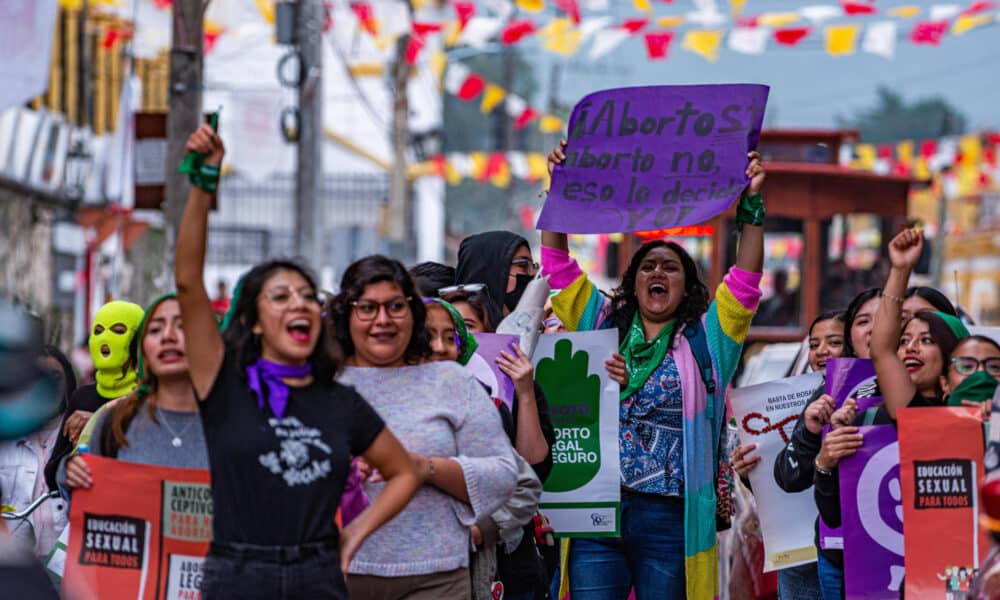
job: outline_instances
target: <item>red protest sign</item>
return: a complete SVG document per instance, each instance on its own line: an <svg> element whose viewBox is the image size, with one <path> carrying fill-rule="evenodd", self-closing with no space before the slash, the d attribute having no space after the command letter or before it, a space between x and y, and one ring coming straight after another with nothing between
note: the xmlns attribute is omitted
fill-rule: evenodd
<svg viewBox="0 0 1000 600"><path fill-rule="evenodd" d="M900 481L903 497L905 564L905 596L913 598L951 598L969 590L975 573L985 556L988 546L986 535L978 523L978 483L983 479L984 437L979 408L957 407L925 408L905 408L899 412Z"/></svg>
<svg viewBox="0 0 1000 600"><path fill-rule="evenodd" d="M64 595L78 600L128 598L179 600L198 600L200 596L201 568L211 540L212 524L212 505L208 471L151 466L92 456L86 456L94 483L91 488L75 490L72 498L69 539L64 577L62 581Z"/></svg>

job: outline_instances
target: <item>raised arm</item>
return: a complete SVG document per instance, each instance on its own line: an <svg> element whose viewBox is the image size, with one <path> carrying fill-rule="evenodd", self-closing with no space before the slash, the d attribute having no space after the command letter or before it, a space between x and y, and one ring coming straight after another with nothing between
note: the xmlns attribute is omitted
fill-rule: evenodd
<svg viewBox="0 0 1000 600"><path fill-rule="evenodd" d="M740 200L737 219L740 224L740 235L735 266L748 273L762 273L764 248L763 205L760 196L766 175L759 152L753 151L747 154L750 160L745 173L751 180L746 192ZM751 210L759 206L759 219ZM741 220L745 214L747 220Z"/></svg>
<svg viewBox="0 0 1000 600"><path fill-rule="evenodd" d="M208 395L219 371L224 357L224 345L203 279L208 221L208 215L213 197L211 193L197 186L192 186L188 197L176 243L175 264L175 276L178 298L185 328L197 343L187 345L187 353L190 375L198 398L203 399ZM203 125L189 137L186 148L190 152L197 152L205 155L205 164L216 167L221 165L225 150L221 140L209 125Z"/></svg>
<svg viewBox="0 0 1000 600"><path fill-rule="evenodd" d="M568 252L568 236L564 233L552 232L543 230L541 233L541 242L544 247L560 250L564 252ZM567 145L567 140L561 140L559 145L552 150L548 157L547 165L550 181L555 165L562 163L566 158L564 151Z"/></svg>
<svg viewBox="0 0 1000 600"><path fill-rule="evenodd" d="M876 313L870 343L870 354L888 414L895 420L897 410L908 405L915 395L917 390L903 362L897 355L901 330L901 309L904 295L912 270L920 258L923 246L923 232L908 228L896 236L888 245L891 268Z"/></svg>

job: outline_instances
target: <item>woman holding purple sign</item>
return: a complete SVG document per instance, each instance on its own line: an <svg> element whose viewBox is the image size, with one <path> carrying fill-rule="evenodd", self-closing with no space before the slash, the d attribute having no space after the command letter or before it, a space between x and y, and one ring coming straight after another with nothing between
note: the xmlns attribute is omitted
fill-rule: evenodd
<svg viewBox="0 0 1000 600"><path fill-rule="evenodd" d="M716 489L720 458L720 435L725 413L724 393L740 358L742 346L761 295L759 287L763 260L764 207L761 192L765 176L758 152L750 152L745 175L750 181L737 206L737 222L741 236L736 262L717 289L715 301L709 304L708 288L700 281L693 258L676 242L656 241L643 245L632 258L621 283L609 298L601 293L569 254L566 234L542 231L543 273L560 293L552 298L553 310L569 331L615 328L620 332L620 354L606 364L610 375L622 385L619 441L622 478L621 538L574 539L570 549L569 570L571 595L575 600L625 599L633 587L638 600L657 598L711 598L717 596ZM565 142L549 155L550 167L565 161Z"/></svg>

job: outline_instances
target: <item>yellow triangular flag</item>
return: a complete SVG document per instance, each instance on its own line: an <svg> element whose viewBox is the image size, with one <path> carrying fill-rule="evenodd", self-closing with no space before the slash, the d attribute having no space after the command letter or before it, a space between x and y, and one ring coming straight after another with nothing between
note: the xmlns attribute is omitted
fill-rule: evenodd
<svg viewBox="0 0 1000 600"><path fill-rule="evenodd" d="M258 11L268 24L274 24L275 20L275 9L273 0L255 0L255 4Z"/></svg>
<svg viewBox="0 0 1000 600"><path fill-rule="evenodd" d="M445 177L448 184L452 186L459 185L462 181L463 177L450 161L446 161L445 166Z"/></svg>
<svg viewBox="0 0 1000 600"><path fill-rule="evenodd" d="M683 17L677 16L664 16L657 19L657 25L662 28L678 27L684 24L685 20Z"/></svg>
<svg viewBox="0 0 1000 600"><path fill-rule="evenodd" d="M711 62L715 62L718 57L718 50L722 40L723 32L720 30L693 30L687 32L682 43L682 48L702 56Z"/></svg>
<svg viewBox="0 0 1000 600"><path fill-rule="evenodd" d="M481 103L480 110L485 114L491 113L506 97L507 93L503 88L492 83L488 83L485 89Z"/></svg>
<svg viewBox="0 0 1000 600"><path fill-rule="evenodd" d="M471 171L470 175L477 180L481 179L485 173L488 162L488 155L482 152L474 152L467 154L471 164Z"/></svg>
<svg viewBox="0 0 1000 600"><path fill-rule="evenodd" d="M907 167L911 167L913 163L915 145L912 139L898 143L896 149L896 156L899 163Z"/></svg>
<svg viewBox="0 0 1000 600"><path fill-rule="evenodd" d="M919 6L903 6L894 8L889 11L890 16L902 18L912 18L917 16L920 14L921 10Z"/></svg>
<svg viewBox="0 0 1000 600"><path fill-rule="evenodd" d="M858 168L869 171L874 169L876 157L877 155L875 146L870 144L858 144L855 148L858 157L857 162Z"/></svg>
<svg viewBox="0 0 1000 600"><path fill-rule="evenodd" d="M59 0L59 6L66 10L71 10L76 11L81 10L82 6L82 0Z"/></svg>
<svg viewBox="0 0 1000 600"><path fill-rule="evenodd" d="M428 0L412 0L412 5L414 11L418 12L423 9L426 5Z"/></svg>
<svg viewBox="0 0 1000 600"><path fill-rule="evenodd" d="M551 115L545 115L540 119L539 126L540 132L545 134L558 133L562 132L564 125L564 121L558 117Z"/></svg>
<svg viewBox="0 0 1000 600"><path fill-rule="evenodd" d="M780 27L794 23L800 19L799 13L795 12L786 12L782 13L767 13L763 14L758 17L758 23L760 26L773 27Z"/></svg>
<svg viewBox="0 0 1000 600"><path fill-rule="evenodd" d="M446 47L452 47L456 45L462 32L462 27L460 22L456 21L445 23L446 31L444 38L444 43Z"/></svg>
<svg viewBox="0 0 1000 600"><path fill-rule="evenodd" d="M516 5L521 9L530 12L538 12L544 9L545 5L544 0L515 0Z"/></svg>
<svg viewBox="0 0 1000 600"><path fill-rule="evenodd" d="M542 38L545 49L554 53L566 56L570 56L576 53L582 41L582 32L576 27L571 19L565 18L555 18L537 33Z"/></svg>
<svg viewBox="0 0 1000 600"><path fill-rule="evenodd" d="M959 147L962 159L961 164L970 167L978 168L982 160L982 146L980 136L972 134L964 136L959 139Z"/></svg>
<svg viewBox="0 0 1000 600"><path fill-rule="evenodd" d="M528 165L529 175L533 180L543 179L547 180L548 175L547 164L547 159L546 155L538 153L528 153L526 157Z"/></svg>
<svg viewBox="0 0 1000 600"><path fill-rule="evenodd" d="M650 0L634 0L635 9L639 11L648 12L652 10Z"/></svg>
<svg viewBox="0 0 1000 600"><path fill-rule="evenodd" d="M977 27L987 24L993 20L992 15L959 15L956 19L951 30L953 35L961 35Z"/></svg>
<svg viewBox="0 0 1000 600"><path fill-rule="evenodd" d="M832 56L839 56L853 54L854 52L860 27L857 25L839 25L827 27L825 31L825 42L827 52Z"/></svg>
<svg viewBox="0 0 1000 600"><path fill-rule="evenodd" d="M511 183L511 171L508 162L505 160L500 163L498 170L490 178L490 182L496 187L504 189L508 188Z"/></svg>
<svg viewBox="0 0 1000 600"><path fill-rule="evenodd" d="M919 157L916 162L912 174L915 179L920 180L928 180L932 177L926 159L922 157Z"/></svg>
<svg viewBox="0 0 1000 600"><path fill-rule="evenodd" d="M429 58L430 66L437 79L440 81L442 78L446 69L448 60L445 51L437 50L431 54Z"/></svg>
<svg viewBox="0 0 1000 600"><path fill-rule="evenodd" d="M730 0L730 7L732 15L737 16L741 14L744 7L746 3L746 0Z"/></svg>

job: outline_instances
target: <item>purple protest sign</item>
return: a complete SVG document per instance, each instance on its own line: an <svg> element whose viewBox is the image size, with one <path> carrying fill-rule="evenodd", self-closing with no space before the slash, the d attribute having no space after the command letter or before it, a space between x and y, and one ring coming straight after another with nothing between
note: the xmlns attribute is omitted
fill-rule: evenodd
<svg viewBox="0 0 1000 600"><path fill-rule="evenodd" d="M500 399L512 410L514 395L514 386L512 380L498 368L496 360L502 350L513 354L512 345L519 343L520 335L505 334L475 333L475 337L478 343L478 348L466 366L478 380L490 388L492 397Z"/></svg>
<svg viewBox="0 0 1000 600"><path fill-rule="evenodd" d="M844 571L846 599L851 599L898 600L904 573L904 553L902 491L899 478L899 448L896 429L891 426L869 426L859 428L865 442L855 455L842 459L839 464L840 492L844 534Z"/></svg>
<svg viewBox="0 0 1000 600"><path fill-rule="evenodd" d="M701 223L727 210L749 182L745 175L748 151L757 147L769 90L766 85L736 84L732 85L655 86L607 90L588 95L577 104L570 119L566 162L555 167L549 193L538 222L538 229L568 233L612 233L662 229Z"/></svg>
<svg viewBox="0 0 1000 600"><path fill-rule="evenodd" d="M848 398L854 398L858 405L858 414L882 401L876 380L876 376L872 362L868 359L836 358L827 360L826 369L826 393L832 397L837 408L841 407ZM820 517L820 546L824 549L843 549L843 527L831 528ZM829 426L825 426L823 430L824 437L829 430Z"/></svg>

